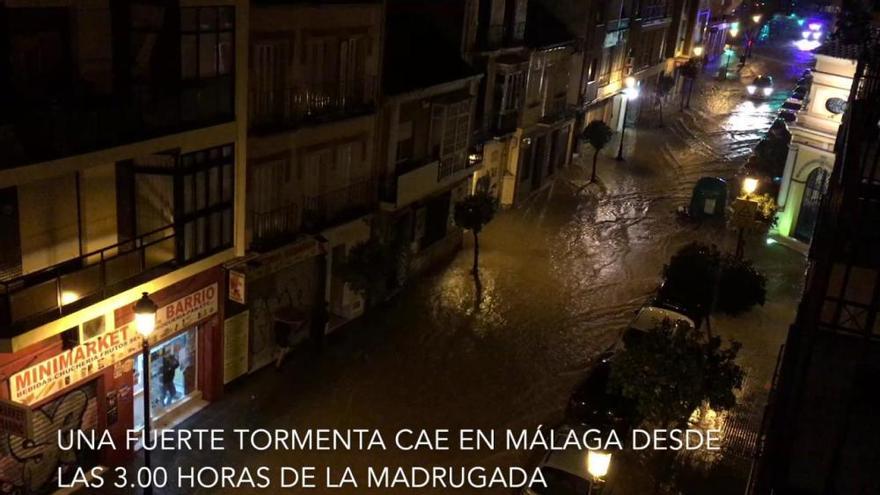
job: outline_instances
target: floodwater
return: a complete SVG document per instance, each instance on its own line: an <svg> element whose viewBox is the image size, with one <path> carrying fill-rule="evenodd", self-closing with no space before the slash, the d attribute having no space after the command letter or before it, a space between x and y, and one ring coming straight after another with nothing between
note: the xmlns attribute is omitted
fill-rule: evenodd
<svg viewBox="0 0 880 495"><path fill-rule="evenodd" d="M682 245L692 240L712 241L730 250L735 237L723 228L679 223L674 210L687 202L696 179L709 175L730 178L769 126L792 84L791 68L767 59L755 59L745 70L775 74L777 90L769 101L756 104L745 99L743 83L704 81L689 110L667 109L665 128L645 117L627 134L626 161L613 161L617 138L604 151L599 164L600 183L585 187L591 155L588 145L572 167L525 204L500 214L481 234L480 294L470 273L472 244L468 233L464 248L450 264L410 285L388 305L373 312L331 340L322 356L296 352L282 371L264 370L231 387L225 399L210 406L184 425L203 428L378 428L388 435L401 428L529 428L561 422L567 398L599 353L614 342L632 315L658 285L663 264ZM369 452L223 451L178 452L153 456L161 466L329 466L338 472L347 466L362 474L367 466L396 465L526 465L534 461L535 453L502 450L401 452L393 449ZM766 270L789 274L770 284L770 293L788 297L780 312L784 315L797 293L799 262L776 245L771 252L759 241L747 247L747 256L755 256ZM167 490L163 493L221 493L216 489ZM779 342L773 341L762 352L771 356ZM363 493L367 490L350 488L336 493ZM484 490L479 493L510 493L505 490ZM767 323L784 328L787 321Z"/></svg>

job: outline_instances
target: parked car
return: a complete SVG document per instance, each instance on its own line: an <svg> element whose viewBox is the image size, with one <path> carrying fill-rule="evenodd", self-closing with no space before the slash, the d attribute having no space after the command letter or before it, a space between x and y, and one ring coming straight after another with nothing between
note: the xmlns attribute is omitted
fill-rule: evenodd
<svg viewBox="0 0 880 495"><path fill-rule="evenodd" d="M791 97L803 101L805 100L808 93L808 87L804 85L796 86L792 93Z"/></svg>
<svg viewBox="0 0 880 495"><path fill-rule="evenodd" d="M526 487L523 491L523 495L583 495L589 493L591 489L591 477L588 470L588 462L589 450L582 450L574 447L563 450L550 450L543 457L538 467L542 474L547 486ZM564 431L555 433L562 435L571 430L565 429Z"/></svg>
<svg viewBox="0 0 880 495"><path fill-rule="evenodd" d="M749 97L764 99L768 98L772 95L774 90L772 77L767 75L758 75L753 81L752 83L746 86L746 90Z"/></svg>

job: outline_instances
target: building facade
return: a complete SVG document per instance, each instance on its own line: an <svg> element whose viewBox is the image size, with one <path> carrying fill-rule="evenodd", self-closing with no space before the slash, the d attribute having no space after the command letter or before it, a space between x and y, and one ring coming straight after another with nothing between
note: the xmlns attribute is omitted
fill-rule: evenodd
<svg viewBox="0 0 880 495"><path fill-rule="evenodd" d="M399 255L398 279L402 280L454 255L461 245L461 231L453 222L454 204L471 192L474 173L481 163L471 155L475 107L482 75L463 61L458 44L443 38L435 25L422 15L415 15L394 4L389 7L386 50L387 63L383 78L385 96L381 111L377 162L380 170L382 235ZM419 51L412 50L411 46L419 46Z"/></svg>
<svg viewBox="0 0 880 495"><path fill-rule="evenodd" d="M880 361L880 313L880 227L880 152L880 75L876 35L862 37L846 111L839 129L833 168L821 204L810 250L804 291L795 321L790 328L765 417L747 494L797 493L808 494L845 493L870 493L878 491L876 446L880 438L876 424L878 365Z"/></svg>
<svg viewBox="0 0 880 495"><path fill-rule="evenodd" d="M382 5L378 2L302 3L254 2L250 17L250 52L248 100L247 216L245 240L249 254L226 267L243 283L244 297L230 309L235 313L246 312L246 336L239 337L249 343L248 371L254 371L271 362L277 350L274 328L279 321L291 326L291 343L302 341L309 336L311 315L318 306L326 305L330 314L329 331L362 314L364 301L334 274L334 264L340 263L351 246L369 239L371 229L370 216L377 206L377 185L375 172L376 110L380 92L379 80L384 22Z"/></svg>
<svg viewBox="0 0 880 495"><path fill-rule="evenodd" d="M0 279L0 367L6 386L0 387L3 405L23 420L4 425L0 480L27 493L40 493L57 486L58 472L76 464L113 464L132 453L105 451L83 456L58 451L55 435L59 429L106 429L121 439L126 429L142 427L145 374L152 376L151 416L158 425L172 425L222 395L224 379L223 316L226 283L220 265L244 251L244 168L246 148L244 123L236 117L245 114L248 2L219 0L215 2L107 2L73 3L17 2L0 7L5 68L0 73L4 89L0 139L7 150L0 162L0 200L3 204ZM150 360L145 366L139 357L142 339L131 326L133 305L145 291L159 306L156 330L150 338Z"/></svg>
<svg viewBox="0 0 880 495"><path fill-rule="evenodd" d="M804 108L798 113L796 123L790 126L791 139L777 202L780 207L777 226L778 234L805 244L810 243L817 220L822 197L828 186L828 182L835 159L835 144L856 68L855 53L857 48L832 41L816 51L816 65L811 86Z"/></svg>

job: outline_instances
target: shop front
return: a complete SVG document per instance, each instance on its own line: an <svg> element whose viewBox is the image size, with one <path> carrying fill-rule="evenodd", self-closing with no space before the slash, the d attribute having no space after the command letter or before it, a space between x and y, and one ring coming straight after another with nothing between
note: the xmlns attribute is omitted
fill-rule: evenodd
<svg viewBox="0 0 880 495"><path fill-rule="evenodd" d="M94 319L21 351L0 357L0 371L8 384L0 390L0 403L3 419L0 424L0 484L21 493L49 493L58 485L58 472L66 473L76 467L116 464L131 456L133 452L105 450L98 452L61 451L57 446L57 433L72 430L108 430L118 445L125 445L126 430L143 428L144 367L141 358L142 338L133 327L133 300ZM146 368L151 376L151 420L156 428L170 428L221 395L223 378L221 329L222 271L216 267L149 295L158 305L155 330L150 339L150 358Z"/></svg>

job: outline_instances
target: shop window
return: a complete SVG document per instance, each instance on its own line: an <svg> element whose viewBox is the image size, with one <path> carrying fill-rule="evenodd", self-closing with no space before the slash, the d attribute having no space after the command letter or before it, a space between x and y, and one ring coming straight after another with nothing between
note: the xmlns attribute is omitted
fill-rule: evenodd
<svg viewBox="0 0 880 495"><path fill-rule="evenodd" d="M193 397L197 392L197 339L198 331L194 328L177 335L171 339L153 346L149 353L151 420L156 420L172 412L177 407ZM134 399L135 429L142 429L144 424L143 411L144 390L143 369L143 359L137 355L134 359Z"/></svg>

